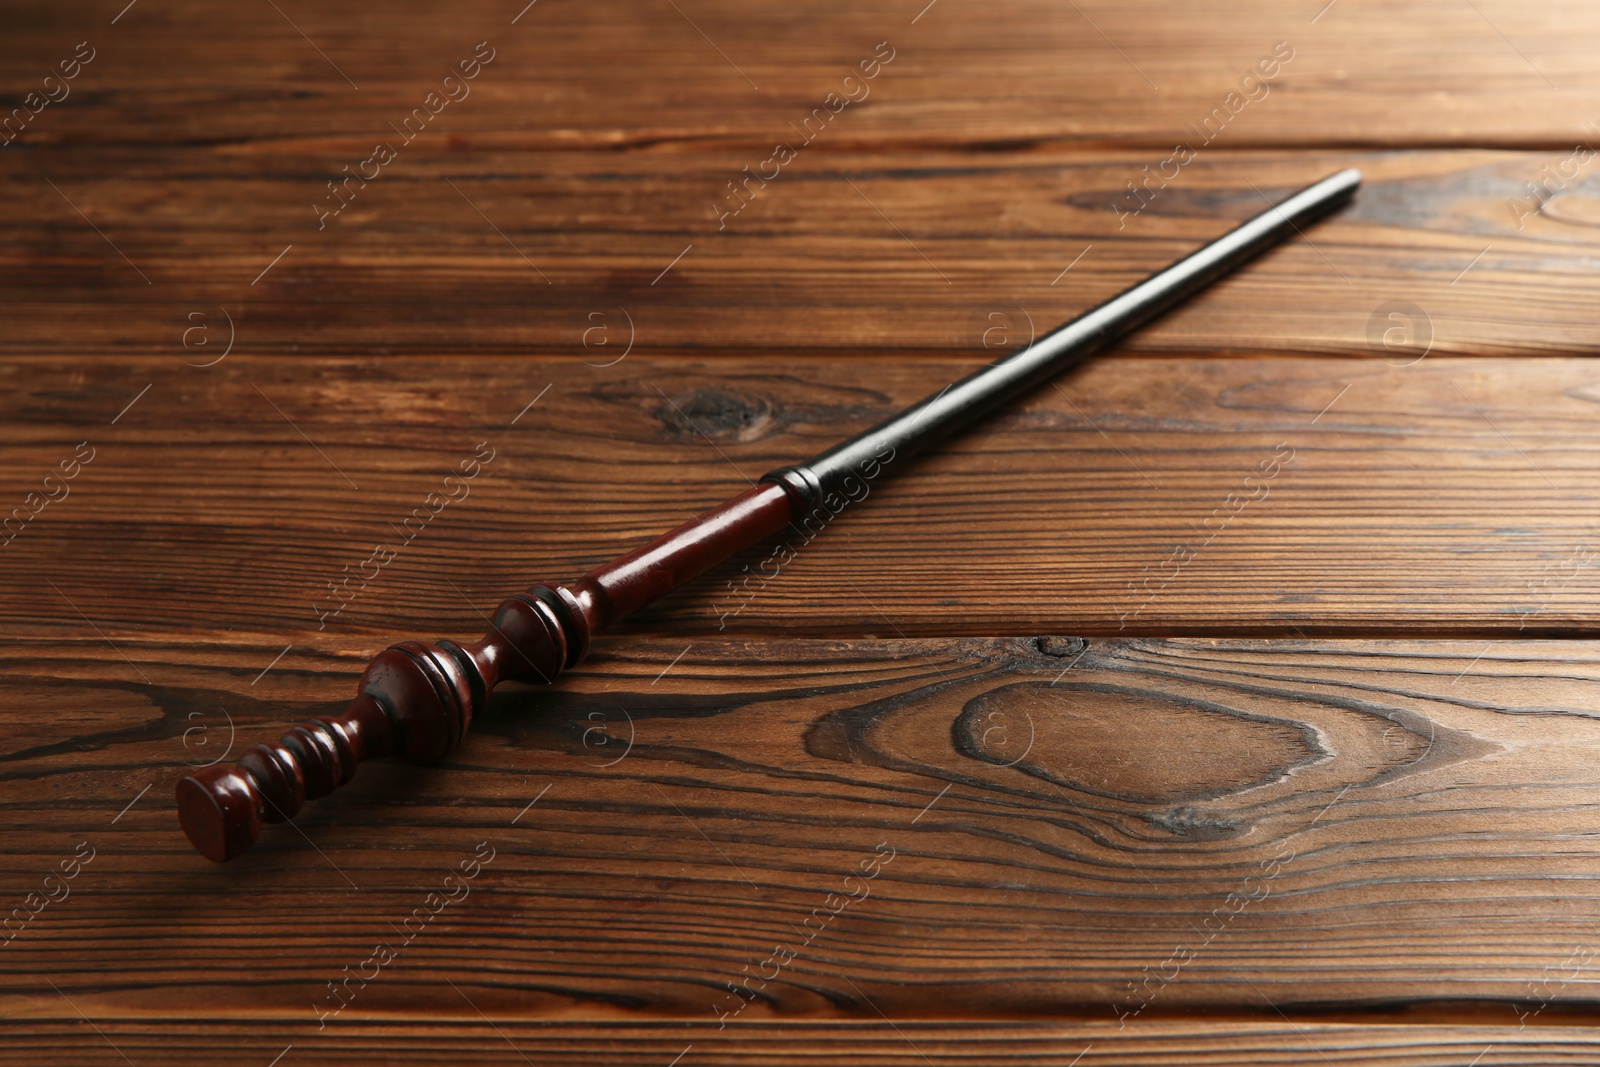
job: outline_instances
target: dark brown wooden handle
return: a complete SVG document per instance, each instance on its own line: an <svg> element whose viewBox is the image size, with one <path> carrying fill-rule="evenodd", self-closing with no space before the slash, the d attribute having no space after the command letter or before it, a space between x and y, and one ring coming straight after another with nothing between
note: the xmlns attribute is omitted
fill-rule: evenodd
<svg viewBox="0 0 1600 1067"><path fill-rule="evenodd" d="M342 715L318 717L293 728L275 744L256 745L235 764L208 766L177 784L178 811L184 831L199 852L218 863L236 857L258 840L264 823L289 820L311 799L325 795L351 778L363 759L392 755L411 762L432 763L456 748L500 680L544 684L585 658L593 632L642 607L745 548L775 534L791 521L794 506L788 492L776 483L763 483L568 586L539 585L500 604L487 635L476 644L404 641L389 647L371 662L358 683L358 694Z"/></svg>

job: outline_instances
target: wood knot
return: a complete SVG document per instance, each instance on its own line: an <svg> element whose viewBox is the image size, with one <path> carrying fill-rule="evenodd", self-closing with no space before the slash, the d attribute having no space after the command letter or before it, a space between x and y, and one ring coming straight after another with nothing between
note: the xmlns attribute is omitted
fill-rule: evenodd
<svg viewBox="0 0 1600 1067"><path fill-rule="evenodd" d="M1292 769L1323 756L1308 728L1289 722L1274 722L1230 708L1144 689L1089 683L1030 681L1001 686L969 699L953 726L957 748L971 758L1011 768L1067 788L1129 803L1179 807L1240 792L1280 779ZM1190 824L1191 835L1201 829L1193 819L1173 818Z"/></svg>
<svg viewBox="0 0 1600 1067"><path fill-rule="evenodd" d="M1048 656L1060 658L1076 655L1085 649L1086 643L1084 639L1076 637L1048 636L1041 636L1034 639L1034 646L1041 653Z"/></svg>
<svg viewBox="0 0 1600 1067"><path fill-rule="evenodd" d="M750 396L715 387L699 387L688 393L676 396L656 408L656 413L666 427L680 436L697 438L701 435L714 439L750 441L765 435L773 421L770 403L763 398Z"/></svg>
<svg viewBox="0 0 1600 1067"><path fill-rule="evenodd" d="M1182 806L1171 810L1153 813L1146 818L1150 824L1175 836L1201 840L1214 840L1238 836L1241 831L1241 824L1239 820L1225 813L1208 812L1189 806Z"/></svg>

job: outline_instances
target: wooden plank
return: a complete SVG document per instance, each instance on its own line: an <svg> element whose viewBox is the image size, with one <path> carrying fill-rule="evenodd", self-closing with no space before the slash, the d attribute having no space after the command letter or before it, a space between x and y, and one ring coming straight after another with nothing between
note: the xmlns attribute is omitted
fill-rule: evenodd
<svg viewBox="0 0 1600 1067"><path fill-rule="evenodd" d="M1456 360L1431 357L1409 367L1383 361L1100 358L982 428L873 486L820 532L788 537L793 561L757 547L640 615L633 628L689 635L804 631L855 636L932 633L1593 634L1599 621L1596 373L1588 360ZM731 495L765 471L812 454L968 372L972 360L851 361L811 359L692 362L631 357L609 368L571 360L479 359L450 364L396 357L294 364L237 356L203 370L172 360L16 360L1 369L0 411L13 443L0 487L7 505L39 513L7 528L0 625L13 635L255 631L282 645L326 629L374 644L406 636L476 635L499 600L537 581L574 578ZM94 458L68 483L43 481L85 443ZM465 488L442 479L478 454L494 457ZM434 516L429 494L457 495ZM380 544L395 558L370 562Z"/></svg>
<svg viewBox="0 0 1600 1067"><path fill-rule="evenodd" d="M43 111L23 134L24 144L303 143L321 138L386 136L483 39L496 54L465 100L440 115L445 137L546 149L574 146L696 147L712 140L769 141L836 92L855 92L842 81L885 40L895 52L840 136L891 149L907 144L1139 143L1166 149L1225 107L1215 139L1233 146L1570 145L1587 136L1600 79L1591 60L1600 17L1582 0L1519 6L1504 0L1422 0L1176 5L1163 0L1067 5L1031 0L986 5L817 2L801 12L724 0L698 0L678 8L637 0L603 21L581 4L465 3L442 9L418 2L394 4L387 19L295 3L222 13L197 0L131 10L112 25L36 1L7 6L0 70L14 106L87 36L98 51L66 100ZM1266 59L1270 80L1245 80Z"/></svg>
<svg viewBox="0 0 1600 1067"><path fill-rule="evenodd" d="M1141 1025L1124 1032L1105 1026L1027 1022L934 1022L918 1020L737 1024L727 1029L676 1021L595 1023L419 1016L402 1023L340 1025L320 1034L286 1030L282 1020L166 1023L126 1019L94 1020L103 1037L69 1021L11 1021L0 1041L33 1063L94 1067L126 1067L118 1049L141 1067L180 1066L225 1057L266 1064L289 1047L283 1063L336 1067L354 1062L605 1066L671 1063L675 1055L684 1067L732 1067L751 1063L837 1067L866 1063L887 1067L964 1067L973 1063L1042 1067L1075 1067L1075 1063L1136 1067L1172 1063L1285 1067L1323 1061L1345 1067L1465 1067L1476 1056L1491 1067L1591 1064L1596 1058L1594 1031L1578 1026L1546 1026L1519 1031L1480 1025L1265 1024L1191 1021Z"/></svg>
<svg viewBox="0 0 1600 1067"><path fill-rule="evenodd" d="M321 231L312 205L327 194L324 177L369 148L353 140L317 155L174 147L152 162L146 149L0 155L0 173L13 191L0 205L1 354L151 354L203 365L225 350L259 354L546 354L605 363L630 342L638 352L785 356L802 351L861 356L985 352L1027 340L1144 278L1297 188L1346 165L1362 166L1368 182L1355 203L1131 340L1137 352L1269 354L1289 350L1372 356L1389 336L1412 354L1587 354L1600 345L1596 316L1600 207L1581 174L1557 187L1543 177L1566 156L1548 152L1209 152L1145 196L1127 191L1160 158L1149 151L909 152L807 151L732 218L727 183L764 156L736 146L665 158L649 152L462 152L444 145L410 149Z"/></svg>
<svg viewBox="0 0 1600 1067"><path fill-rule="evenodd" d="M331 640L285 652L261 642L198 639L9 641L0 655L12 723L0 789L7 820L0 900L55 892L6 944L0 1003L8 1017L98 1019L282 1019L284 1035L439 1011L477 1024L450 984L488 1017L551 1020L668 1016L701 1025L809 1019L1042 1017L1131 1026L1210 1008L1270 1026L1335 1010L1508 1028L1597 1004L1584 970L1600 934L1595 759L1600 734L1600 647L1591 642L1479 642L991 639L888 641L610 641L557 688L501 693L461 749L439 768L376 765L225 868L200 861L177 831L170 791L176 776L345 699L367 649ZM84 854L68 890L43 879Z"/></svg>

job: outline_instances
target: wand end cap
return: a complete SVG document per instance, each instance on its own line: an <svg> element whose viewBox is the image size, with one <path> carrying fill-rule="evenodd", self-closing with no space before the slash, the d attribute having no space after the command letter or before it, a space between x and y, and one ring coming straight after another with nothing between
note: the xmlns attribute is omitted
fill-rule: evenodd
<svg viewBox="0 0 1600 1067"><path fill-rule="evenodd" d="M216 766L203 769L181 780L176 787L176 799L181 825L190 842L204 857L222 864L246 851L260 835L262 827L262 798L256 783L248 774L233 766Z"/></svg>

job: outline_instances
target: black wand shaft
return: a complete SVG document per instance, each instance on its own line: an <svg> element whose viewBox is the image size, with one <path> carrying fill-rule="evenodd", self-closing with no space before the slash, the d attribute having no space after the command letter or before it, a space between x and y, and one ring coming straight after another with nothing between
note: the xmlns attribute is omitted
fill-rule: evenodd
<svg viewBox="0 0 1600 1067"><path fill-rule="evenodd" d="M876 470L884 454L900 459L916 454L991 414L996 409L1136 329L1352 197L1362 178L1358 170L1346 169L1304 189L1144 281L1079 316L995 364L982 369L866 431L802 463L770 472L765 480L778 481L814 505L841 488L846 478L863 470Z"/></svg>

